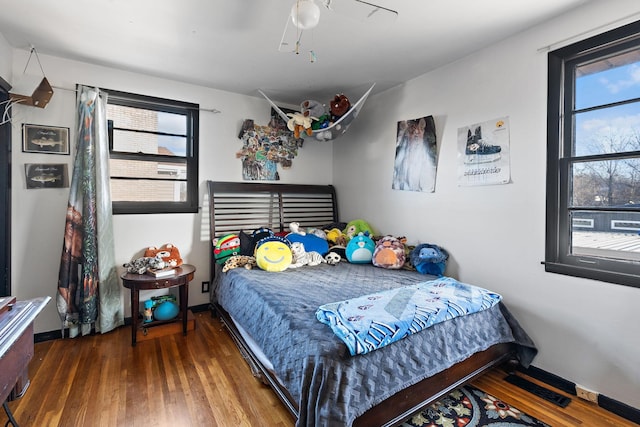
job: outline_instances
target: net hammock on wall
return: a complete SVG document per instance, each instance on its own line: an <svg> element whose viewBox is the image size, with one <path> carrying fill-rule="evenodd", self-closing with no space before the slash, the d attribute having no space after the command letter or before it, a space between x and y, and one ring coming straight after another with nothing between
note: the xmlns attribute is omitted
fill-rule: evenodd
<svg viewBox="0 0 640 427"><path fill-rule="evenodd" d="M347 112L336 121L329 126L325 128L312 131L312 137L321 141L328 141L336 139L347 131L350 125L357 116L364 103L375 85L375 82L354 105L353 104ZM268 101L277 113L286 123L290 120L289 116L260 90L259 89L260 94Z"/></svg>

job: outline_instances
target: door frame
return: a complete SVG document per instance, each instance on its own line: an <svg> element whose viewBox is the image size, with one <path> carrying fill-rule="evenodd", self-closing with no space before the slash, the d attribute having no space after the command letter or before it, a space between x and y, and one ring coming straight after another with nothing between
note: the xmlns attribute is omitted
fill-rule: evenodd
<svg viewBox="0 0 640 427"><path fill-rule="evenodd" d="M11 147L12 143L11 124L11 112L9 109L8 114L8 121L0 125L0 207L0 234L2 237L0 240L0 296L8 296L11 292L11 196ZM4 102L9 100L9 92L12 86L0 76L0 102ZM2 123L6 104L0 104L0 123Z"/></svg>

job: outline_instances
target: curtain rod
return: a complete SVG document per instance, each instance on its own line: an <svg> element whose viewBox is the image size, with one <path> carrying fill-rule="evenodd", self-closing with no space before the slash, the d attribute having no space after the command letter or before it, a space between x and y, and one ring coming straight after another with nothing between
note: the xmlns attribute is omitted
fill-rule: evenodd
<svg viewBox="0 0 640 427"><path fill-rule="evenodd" d="M549 51L553 48L558 47L566 43L582 37L588 35L616 24L618 24L629 19L640 15L640 12L636 12L631 14L607 23L582 32L550 44L542 47L537 50L539 52Z"/></svg>
<svg viewBox="0 0 640 427"><path fill-rule="evenodd" d="M219 110L214 108L210 109L204 108L198 108L199 112L200 111L210 112L214 114L218 114L223 113ZM63 90L64 90L77 93L78 92L76 89L72 89L56 86L52 86L52 88ZM166 104L160 104L162 105L166 105ZM169 105L167 105L167 106L171 106Z"/></svg>

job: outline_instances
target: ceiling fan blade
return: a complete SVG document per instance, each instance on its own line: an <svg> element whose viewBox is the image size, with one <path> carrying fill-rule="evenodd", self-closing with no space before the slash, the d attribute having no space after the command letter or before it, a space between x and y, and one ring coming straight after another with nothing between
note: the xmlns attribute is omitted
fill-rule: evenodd
<svg viewBox="0 0 640 427"><path fill-rule="evenodd" d="M285 26L280 43L278 49L281 52L285 52L289 53L294 52L298 53L301 46L301 41L303 30L299 29L291 22L291 18L288 16Z"/></svg>
<svg viewBox="0 0 640 427"><path fill-rule="evenodd" d="M328 9L345 16L362 21L380 24L387 24L395 21L398 15L397 11L362 0L322 0L323 5Z"/></svg>

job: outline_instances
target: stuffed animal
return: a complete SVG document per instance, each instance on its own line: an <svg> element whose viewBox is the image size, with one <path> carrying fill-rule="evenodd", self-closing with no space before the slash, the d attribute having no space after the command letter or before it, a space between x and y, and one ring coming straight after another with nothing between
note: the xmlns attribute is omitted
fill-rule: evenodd
<svg viewBox="0 0 640 427"><path fill-rule="evenodd" d="M330 104L331 120L334 122L347 113L351 106L349 99L343 94L336 94L334 98L331 100Z"/></svg>
<svg viewBox="0 0 640 427"><path fill-rule="evenodd" d="M348 223L346 227L343 232L346 237L347 242L355 236L359 234L359 233L363 233L367 232L371 237L375 234L373 230L366 221L361 219L357 219Z"/></svg>
<svg viewBox="0 0 640 427"><path fill-rule="evenodd" d="M303 114L299 112L291 113L286 114L291 118L287 123L287 126L289 130L293 131L295 138L300 138L301 132L305 132L309 136L311 136L313 132L312 127L312 122L318 118L310 116L307 117Z"/></svg>
<svg viewBox="0 0 640 427"><path fill-rule="evenodd" d="M404 242L399 238L391 236L384 236L376 242L376 245L373 254L372 262L374 266L390 269L401 269L405 262L405 255Z"/></svg>
<svg viewBox="0 0 640 427"><path fill-rule="evenodd" d="M354 263L360 263L362 264L371 263L375 246L374 242L367 233L360 232L359 234L351 239L347 245L346 250L346 257L349 262Z"/></svg>
<svg viewBox="0 0 640 427"><path fill-rule="evenodd" d="M325 106L318 101L314 100L306 100L301 103L300 107L302 114L306 117L315 117L318 119L312 122L312 130L318 130L326 128L329 126L330 115L326 112Z"/></svg>
<svg viewBox="0 0 640 427"><path fill-rule="evenodd" d="M240 237L236 234L228 234L212 240L214 248L214 256L216 263L220 264L224 264L227 259L232 256L240 254Z"/></svg>
<svg viewBox="0 0 640 427"><path fill-rule="evenodd" d="M256 265L256 261L255 257L251 256L239 255L234 255L227 259L224 264L222 268L222 272L226 272L232 269L244 266L244 268L248 269L252 269Z"/></svg>
<svg viewBox="0 0 640 427"><path fill-rule="evenodd" d="M347 242L347 238L340 229L336 228L331 229L326 231L326 240L333 245L337 245L346 246Z"/></svg>
<svg viewBox="0 0 640 427"><path fill-rule="evenodd" d="M337 265L341 260L341 256L339 255L335 252L329 252L324 258L326 263L329 265Z"/></svg>
<svg viewBox="0 0 640 427"><path fill-rule="evenodd" d="M147 257L153 257L160 256L162 260L168 264L164 267L177 267L182 265L183 261L180 255L178 248L172 244L168 243L159 248L153 246L146 249L144 256Z"/></svg>
<svg viewBox="0 0 640 427"><path fill-rule="evenodd" d="M133 273L142 274L146 273L150 269L161 269L165 268L169 266L162 258L160 255L157 255L152 257L141 257L123 265L128 273Z"/></svg>
<svg viewBox="0 0 640 427"><path fill-rule="evenodd" d="M255 255L257 266L263 270L271 272L278 272L286 270L291 265L292 261L291 243L286 239L282 237L273 235L262 239L256 244Z"/></svg>
<svg viewBox="0 0 640 427"><path fill-rule="evenodd" d="M315 266L320 264L326 262L324 258L317 252L314 251L310 252L306 251L303 243L299 242L295 242L291 244L292 262L289 268L296 268L301 267L306 265L311 266Z"/></svg>
<svg viewBox="0 0 640 427"><path fill-rule="evenodd" d="M430 244L420 244L415 247L411 253L410 259L417 271L423 274L430 274L438 276L442 276L446 268L446 261L449 256L448 252L439 246Z"/></svg>
<svg viewBox="0 0 640 427"><path fill-rule="evenodd" d="M306 235L306 232L300 229L300 225L299 222L291 222L289 225L290 232L293 233L297 234Z"/></svg>

